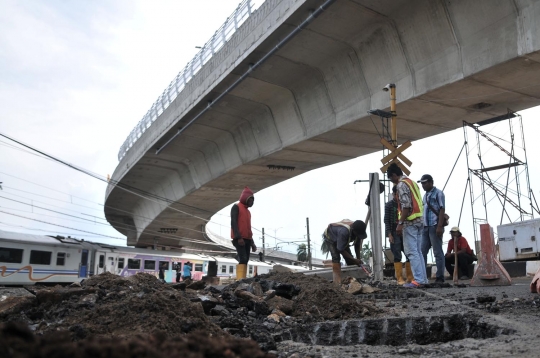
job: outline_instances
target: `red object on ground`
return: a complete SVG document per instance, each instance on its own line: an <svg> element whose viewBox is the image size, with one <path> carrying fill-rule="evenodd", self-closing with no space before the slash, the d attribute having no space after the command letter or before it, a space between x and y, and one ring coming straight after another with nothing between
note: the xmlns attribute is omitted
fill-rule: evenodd
<svg viewBox="0 0 540 358"><path fill-rule="evenodd" d="M530 286L531 293L540 293L540 267L535 274L531 283Z"/></svg>
<svg viewBox="0 0 540 358"><path fill-rule="evenodd" d="M489 224L480 224L481 248L481 257L477 268L471 281L470 286L500 286L511 285L511 278L505 269L496 257L495 247L493 235L493 230Z"/></svg>

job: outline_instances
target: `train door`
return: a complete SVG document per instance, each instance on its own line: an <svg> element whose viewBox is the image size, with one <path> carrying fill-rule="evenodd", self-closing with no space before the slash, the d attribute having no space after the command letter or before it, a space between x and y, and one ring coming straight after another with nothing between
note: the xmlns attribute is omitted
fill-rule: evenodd
<svg viewBox="0 0 540 358"><path fill-rule="evenodd" d="M96 254L96 261L95 266L96 264L95 274L98 275L105 272L106 270L106 253L102 251L97 251Z"/></svg>
<svg viewBox="0 0 540 358"><path fill-rule="evenodd" d="M217 276L218 267L216 261L208 261L207 275L210 277L214 277Z"/></svg>
<svg viewBox="0 0 540 358"><path fill-rule="evenodd" d="M118 257L119 255L115 253L109 253L107 254L106 255L106 271L111 273L116 274L117 272L116 268L118 264Z"/></svg>
<svg viewBox="0 0 540 358"><path fill-rule="evenodd" d="M120 275L122 275L123 272L126 264L126 258L124 257L118 257L117 260L116 270L115 274Z"/></svg>
<svg viewBox="0 0 540 358"><path fill-rule="evenodd" d="M87 277L88 261L88 250L84 249L82 251L81 257L81 261L79 265L79 277Z"/></svg>

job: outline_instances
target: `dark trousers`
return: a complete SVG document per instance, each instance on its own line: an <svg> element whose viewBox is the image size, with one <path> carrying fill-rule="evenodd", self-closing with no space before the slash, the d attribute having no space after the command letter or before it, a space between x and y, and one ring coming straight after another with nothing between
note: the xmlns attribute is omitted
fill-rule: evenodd
<svg viewBox="0 0 540 358"><path fill-rule="evenodd" d="M337 248L337 243L335 243L328 241L329 250L332 258L332 262L335 263L339 263L341 260L341 255ZM346 264L349 266L354 264L351 260L344 257ZM346 247L344 251L348 252L352 257L353 255L350 248L351 247Z"/></svg>
<svg viewBox="0 0 540 358"><path fill-rule="evenodd" d="M237 252L237 256L236 258L240 265L241 264L247 264L249 260L250 256L251 248L251 240L247 239L244 239L244 246L239 245L237 239L233 239L233 246L235 246Z"/></svg>
<svg viewBox="0 0 540 358"><path fill-rule="evenodd" d="M472 264L474 260L473 261L473 256L466 253L458 253L458 270L460 270L462 275L469 276L468 265ZM445 266L447 271L449 272L450 276L453 276L453 271L454 271L453 267L455 260L454 253L450 256L445 258Z"/></svg>
<svg viewBox="0 0 540 358"><path fill-rule="evenodd" d="M402 252L404 253L403 237L401 236L397 236L396 232L394 231L393 230L392 235L394 239L394 243L390 243L390 248L393 254L394 258L394 262L401 262L402 258ZM410 261L407 258L406 261Z"/></svg>
<svg viewBox="0 0 540 358"><path fill-rule="evenodd" d="M181 274L182 273L178 272L176 274L176 281L177 283L180 282Z"/></svg>

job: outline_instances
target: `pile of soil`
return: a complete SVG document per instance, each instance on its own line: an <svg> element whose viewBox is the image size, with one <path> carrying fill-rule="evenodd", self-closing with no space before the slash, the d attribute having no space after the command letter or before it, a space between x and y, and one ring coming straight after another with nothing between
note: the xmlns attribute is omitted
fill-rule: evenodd
<svg viewBox="0 0 540 358"><path fill-rule="evenodd" d="M168 336L174 336L200 330L208 335L223 336L224 332L207 318L200 304L191 302L185 293L162 283L154 276L147 274L139 274L126 278L107 273L83 281L80 287L75 286L46 288L35 288L35 297L27 298L12 308L0 313L0 322L19 321L25 322L39 334L54 331L70 331L72 340L80 340L89 336L124 337L161 331Z"/></svg>
<svg viewBox="0 0 540 358"><path fill-rule="evenodd" d="M25 324L8 323L0 325L0 356L8 358L24 358L28 357L37 358L71 358L76 357L87 358L102 357L115 358L138 357L166 358L173 357L198 358L270 358L276 356L262 352L256 343L251 340L217 337L209 337L205 334L195 333L171 338L163 332L146 335L139 334L122 340L104 337L92 337L74 343L66 333L50 332L41 337L34 335Z"/></svg>
<svg viewBox="0 0 540 358"><path fill-rule="evenodd" d="M286 273L272 273L267 276L265 280L283 283L292 284L299 288L299 293L294 299L292 315L298 317L304 316L308 313L313 316L318 320L343 319L361 318L367 316L376 316L382 311L371 302L359 300L353 295L344 291L341 287L331 284L327 280L317 276L309 276L299 273L284 272Z"/></svg>
<svg viewBox="0 0 540 358"><path fill-rule="evenodd" d="M215 352L220 351L223 357L240 357L238 350L251 351L247 343L237 338L248 338L260 350L246 356L259 357L262 351L268 352L277 349L276 343L291 339L291 333L300 325L327 320L348 319L379 315L380 311L372 302L358 299L340 287L335 286L323 278L295 273L276 273L242 280L224 287L207 286L202 280L191 283L165 284L152 275L138 274L127 278L105 273L66 287L37 287L30 289L31 297L11 297L0 303L0 322L22 322L34 332L29 335L19 328L4 328L18 333L13 335L11 346L26 339L30 342L28 347L42 353L55 348L46 342L57 340L66 352L102 351L122 341L118 348L119 356L162 356L151 352L172 352L194 346L192 351L201 353L192 357L219 356ZM34 334L48 339L34 338Z"/></svg>

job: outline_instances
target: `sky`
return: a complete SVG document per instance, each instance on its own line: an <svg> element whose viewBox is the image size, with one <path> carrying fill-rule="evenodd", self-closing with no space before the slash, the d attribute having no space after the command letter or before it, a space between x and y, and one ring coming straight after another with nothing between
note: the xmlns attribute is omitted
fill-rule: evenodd
<svg viewBox="0 0 540 358"><path fill-rule="evenodd" d="M221 25L238 5L238 0L156 1L121 0L84 2L2 0L0 7L0 132L54 156L104 177L113 172L118 163L117 155L120 147L130 132L176 75ZM43 158L4 138L0 138L0 226L1 230L48 235L67 235L117 245L125 245L125 237L107 224L103 214L106 184L58 163ZM364 202L368 192L368 183L352 184L356 180L367 180L370 172L378 172L382 151L327 167L312 171L256 193L252 214L252 224L257 230L266 229L266 246L295 252L298 245L306 240L306 218L309 218L314 257L320 257L321 234L328 224L345 218L364 220L368 209ZM426 173L433 175L436 187L443 188L464 143L463 130L459 129L415 142L405 153L413 162L411 177L416 180ZM447 212L450 216L450 227L458 224L467 177L466 159L462 154L445 189ZM533 193L540 198L540 170L535 153L538 107L522 112L525 140L529 147L529 172ZM209 229L226 237L229 230L229 205L212 218ZM486 166L506 163L508 158L482 140L480 150ZM465 237L472 243L473 229L470 200L467 194L460 224ZM500 223L501 207L493 192L487 192L489 222L495 227ZM505 146L504 138L509 138L507 121L481 128L498 137L498 142ZM476 147L471 143L471 168L478 168ZM475 203L476 218L484 209L479 198ZM476 197L482 192L477 181L474 185ZM261 246L260 233L255 231L256 243ZM517 220L518 214L510 212L511 220ZM526 180L523 173L520 177L522 188ZM520 136L519 128L515 126L516 138ZM521 160L523 156L519 148L516 154ZM386 200L381 195L381 208ZM469 132L470 143L475 137ZM397 113L399 117L399 88Z"/></svg>

